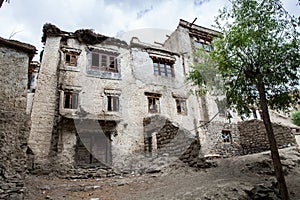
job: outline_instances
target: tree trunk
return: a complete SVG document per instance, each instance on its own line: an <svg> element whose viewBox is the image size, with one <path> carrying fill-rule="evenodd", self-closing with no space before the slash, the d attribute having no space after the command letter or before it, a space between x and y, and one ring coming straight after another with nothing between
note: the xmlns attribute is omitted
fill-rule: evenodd
<svg viewBox="0 0 300 200"><path fill-rule="evenodd" d="M267 103L266 96L265 86L263 80L260 80L256 85L257 89L259 93L261 110L262 110L262 116L263 120L266 130L270 146L271 154L272 159L276 178L278 183L281 196L283 200L287 200L289 199L287 187L284 176L282 166L280 159L278 150L274 134L272 125L270 119Z"/></svg>

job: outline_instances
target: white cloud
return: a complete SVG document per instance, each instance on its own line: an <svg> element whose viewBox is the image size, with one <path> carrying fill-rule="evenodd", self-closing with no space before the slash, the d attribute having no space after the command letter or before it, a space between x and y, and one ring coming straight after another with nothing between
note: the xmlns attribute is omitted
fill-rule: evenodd
<svg viewBox="0 0 300 200"><path fill-rule="evenodd" d="M225 4L229 4L228 0L197 0L193 1L173 0L167 0L163 1L157 0L148 1L140 0L127 0L123 1L115 0L66 0L62 1L54 0L28 0L24 1L12 0L9 4L4 2L0 11L0 37L8 38L13 32L18 32L11 38L34 45L40 50L42 49L41 38L43 25L47 22L52 23L63 30L72 32L78 29L86 28L95 30L95 32L110 36L116 36L118 33L147 28L174 31L179 23L179 19L183 19L189 21L193 21L196 16L197 18L196 24L210 28L214 21L214 17ZM300 6L296 6L298 0L285 0L283 5L294 15L299 17L300 11Z"/></svg>

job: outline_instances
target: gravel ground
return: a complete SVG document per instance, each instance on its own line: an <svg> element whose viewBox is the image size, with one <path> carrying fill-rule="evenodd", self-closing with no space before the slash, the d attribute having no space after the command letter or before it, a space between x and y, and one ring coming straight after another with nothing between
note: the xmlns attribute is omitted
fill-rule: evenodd
<svg viewBox="0 0 300 200"><path fill-rule="evenodd" d="M232 158L212 160L217 164L217 167L202 169L197 169L184 166L180 164L175 164L157 173L137 175L138 174L129 174L110 178L92 179L63 179L52 176L44 176L28 175L26 178L26 190L25 199L31 200L34 199L70 199L75 200L79 199L98 200L116 200L120 199L124 200L175 199L216 199L222 200L229 199L231 200L236 199L240 200L245 199L279 199L276 195L278 191L275 185L274 171L273 171L269 152L262 153ZM300 200L300 149L293 147L280 150L281 159L283 164L291 200Z"/></svg>

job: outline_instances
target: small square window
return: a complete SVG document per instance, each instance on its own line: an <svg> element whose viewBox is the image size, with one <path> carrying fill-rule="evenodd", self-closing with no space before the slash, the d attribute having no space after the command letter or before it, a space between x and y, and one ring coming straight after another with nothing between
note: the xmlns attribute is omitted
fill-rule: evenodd
<svg viewBox="0 0 300 200"><path fill-rule="evenodd" d="M77 59L79 57L75 54L71 53L67 52L69 53L65 53L65 64L69 66L77 66Z"/></svg>
<svg viewBox="0 0 300 200"><path fill-rule="evenodd" d="M69 109L77 109L78 107L78 93L66 92L64 92L64 108Z"/></svg>
<svg viewBox="0 0 300 200"><path fill-rule="evenodd" d="M222 130L222 136L221 134L222 140L224 143L231 143L232 141L231 132L227 130Z"/></svg>
<svg viewBox="0 0 300 200"><path fill-rule="evenodd" d="M119 96L107 96L107 111L119 111Z"/></svg>
<svg viewBox="0 0 300 200"><path fill-rule="evenodd" d="M177 113L180 114L186 115L187 113L186 100L184 99L176 99L176 103Z"/></svg>
<svg viewBox="0 0 300 200"><path fill-rule="evenodd" d="M157 97L148 97L148 109L149 113L158 113L159 111L159 98Z"/></svg>

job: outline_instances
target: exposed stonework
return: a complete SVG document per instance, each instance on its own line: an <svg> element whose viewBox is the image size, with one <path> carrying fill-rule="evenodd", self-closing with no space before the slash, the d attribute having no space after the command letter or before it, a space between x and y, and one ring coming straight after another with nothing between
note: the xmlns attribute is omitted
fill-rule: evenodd
<svg viewBox="0 0 300 200"><path fill-rule="evenodd" d="M238 123L238 127L240 134L240 146L241 144L243 154L247 154L260 152L264 151L269 150L269 144L265 128L263 121L253 119L255 120L250 120ZM291 129L288 127L273 123L273 128L276 141L279 148L295 145L296 145L295 137L292 133Z"/></svg>
<svg viewBox="0 0 300 200"><path fill-rule="evenodd" d="M145 153L151 155L156 155L160 156L165 155L173 157L176 157L180 159L184 162L189 163L195 158L202 156L200 152L200 143L198 139L194 136L187 130L182 128L163 117L158 115L156 115L144 119L144 130L145 138L144 136L145 149Z"/></svg>
<svg viewBox="0 0 300 200"><path fill-rule="evenodd" d="M74 32L63 31L51 24L44 24L42 41L45 45L40 71L32 108L32 123L29 144L34 155L34 165L36 170L40 170L76 174L76 170L81 174L81 168L105 168L109 167L130 170L135 167L131 164L144 157L150 156L145 163L150 163L155 160L160 162L168 157L179 157L192 166L201 165L201 159L197 162L194 158L203 158L200 152L200 141L202 153L207 155L214 154L226 157L235 156L243 154L241 146L241 137L237 128L237 123L240 119L237 114L226 109L225 96L209 93L201 97L195 94L195 87L185 80L191 65L194 61L194 52L199 46L203 46L207 51L211 50L212 37L220 34L219 32L180 20L178 27L161 46L144 43L134 36L129 44L118 39L95 33L88 29L81 29Z"/></svg>
<svg viewBox="0 0 300 200"><path fill-rule="evenodd" d="M212 122L204 126L205 134L205 138L203 142L202 140L202 150L206 156L217 156L226 157L237 156L241 155L240 137L238 129L236 124L232 124L219 122ZM227 141L225 140L224 136L224 132L228 131L229 137Z"/></svg>
<svg viewBox="0 0 300 200"><path fill-rule="evenodd" d="M55 170L74 169L78 164L86 162L86 166L98 164L92 156L96 157L92 152L89 159L83 159L84 150L91 147L104 150L97 153L104 161L99 163L121 168L132 162L126 159L137 153L144 152L144 135L143 118L158 114L181 126L183 129L190 130L190 137L194 139L198 132L200 109L197 97L188 93L191 86L185 83L184 71L180 55L176 52L168 50L163 47L142 43L136 38L129 43L95 33L90 30L78 30L73 33L62 31L53 25L47 24L43 28L45 45L32 110L32 126L29 140L29 144L35 156L35 168L45 169L49 167ZM101 134L101 130L104 131L103 142L95 146L92 142L82 145L80 141L92 141L97 140L97 133ZM151 103L158 108L153 114L150 110ZM161 63L161 68L154 69L154 62ZM148 94L157 95L157 99L152 101ZM82 122L92 125L86 126L82 129Z"/></svg>
<svg viewBox="0 0 300 200"><path fill-rule="evenodd" d="M27 44L12 40L7 40L0 37L0 82L1 86L0 91L0 167L0 199L23 199L26 159L27 141L29 133L30 123L30 119L26 112L26 100L28 76L28 71L29 63L36 51L35 47Z"/></svg>

